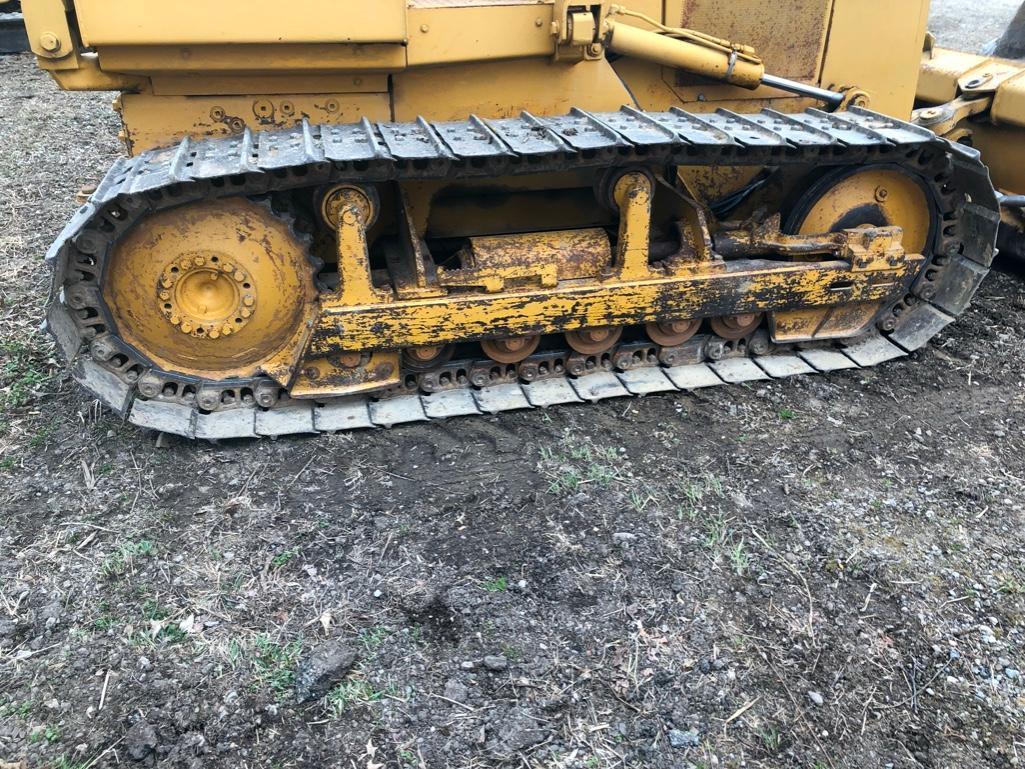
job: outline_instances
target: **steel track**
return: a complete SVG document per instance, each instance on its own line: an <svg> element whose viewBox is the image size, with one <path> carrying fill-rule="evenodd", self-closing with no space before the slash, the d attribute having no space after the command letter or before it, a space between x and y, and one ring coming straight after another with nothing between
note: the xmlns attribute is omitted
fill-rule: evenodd
<svg viewBox="0 0 1025 769"><path fill-rule="evenodd" d="M436 123L369 123L315 126L305 122L291 129L183 142L116 162L88 203L78 211L46 255L54 270L55 291L46 323L71 365L75 378L109 408L141 426L186 436L211 439L339 430L691 388L871 365L917 350L965 309L993 260L1000 210L987 171L974 150L942 140L924 129L862 109L832 115L815 110L791 116L769 110L744 116L724 111L700 115L683 112L645 113L627 107L617 113L590 114L575 109L570 115ZM602 369L588 375L455 389L429 394L411 393L305 402L284 398L263 409L241 394L261 385L254 380L215 384L233 396L215 411L200 410L188 397L189 378L155 370L142 355L119 340L99 290L107 254L121 236L151 212L205 198L284 191L337 181L382 181L421 178L473 178L638 164L663 165L850 166L883 162L901 165L927 182L942 218L931 258L908 293L879 324L880 330L845 347L807 349L777 348L770 354L667 367L657 365L619 372ZM140 397L137 383L157 378L164 387L154 397Z"/></svg>

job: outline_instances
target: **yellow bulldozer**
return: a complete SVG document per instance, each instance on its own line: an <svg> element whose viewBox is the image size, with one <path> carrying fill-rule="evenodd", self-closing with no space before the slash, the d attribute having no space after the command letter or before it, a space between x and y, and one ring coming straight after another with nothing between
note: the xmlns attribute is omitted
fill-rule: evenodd
<svg viewBox="0 0 1025 769"><path fill-rule="evenodd" d="M630 5L556 0L302 0L287 5L237 0L23 0L28 36L39 63L66 89L115 91L125 150L46 255L55 277L46 323L81 384L111 409L146 428L207 440L337 430L702 387L876 365L919 348L964 310L995 256L999 227L1014 241L1025 178L1019 129L1025 124L1025 76L1015 63L935 49L926 33L929 0L629 0ZM996 191L984 159L995 163Z"/></svg>

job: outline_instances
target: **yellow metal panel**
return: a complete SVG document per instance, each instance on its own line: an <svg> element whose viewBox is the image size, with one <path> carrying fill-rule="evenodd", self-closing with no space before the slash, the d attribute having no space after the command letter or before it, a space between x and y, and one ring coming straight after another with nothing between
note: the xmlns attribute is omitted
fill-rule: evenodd
<svg viewBox="0 0 1025 769"><path fill-rule="evenodd" d="M927 56L922 60L917 89L918 100L937 104L951 101L957 96L958 82L963 76L976 70L983 71L989 59L974 54L942 49L936 49L931 56Z"/></svg>
<svg viewBox="0 0 1025 769"><path fill-rule="evenodd" d="M794 79L813 81L818 77L833 0L789 0L783 4L776 0L682 0L670 0L667 4L667 23L699 30L741 44L753 45L764 62L768 71L775 75ZM681 79L680 85L692 84L693 78Z"/></svg>
<svg viewBox="0 0 1025 769"><path fill-rule="evenodd" d="M905 119L910 116L913 105L929 7L929 0L835 0L834 12L821 81L823 86L833 88L855 86L869 93L871 109Z"/></svg>
<svg viewBox="0 0 1025 769"><path fill-rule="evenodd" d="M286 40L292 43L366 42L402 42L406 37L404 0L298 0L285 4L270 0L104 0L74 0L84 43L90 46L110 44L203 44L276 43Z"/></svg>
<svg viewBox="0 0 1025 769"><path fill-rule="evenodd" d="M993 183L998 189L1017 194L1025 194L1025 145L1020 128L1003 128L982 123L972 127L972 141L974 146L981 151L984 161L989 165Z"/></svg>
<svg viewBox="0 0 1025 769"><path fill-rule="evenodd" d="M469 7L410 8L409 13L408 63L412 66L490 59L517 58L554 54L554 41L551 33L552 5L531 4Z"/></svg>
<svg viewBox="0 0 1025 769"><path fill-rule="evenodd" d="M202 73L291 72L396 71L405 68L405 47L397 44L361 45L327 44L293 45L252 44L244 45L169 46L165 45L132 45L104 46L99 50L102 67L108 71L130 73Z"/></svg>
<svg viewBox="0 0 1025 769"><path fill-rule="evenodd" d="M158 97L142 94L125 94L121 99L123 121L126 127L127 141L132 154L173 143L186 136L226 136L239 131L244 125L257 130L293 125L304 115L313 123L344 123L357 121L364 117L374 120L390 120L390 106L388 94L300 94L292 96L164 96Z"/></svg>
<svg viewBox="0 0 1025 769"><path fill-rule="evenodd" d="M1008 124L1020 127L1025 126L1025 68L1021 73L1007 80L997 89L991 113L991 119L996 125Z"/></svg>
<svg viewBox="0 0 1025 769"><path fill-rule="evenodd" d="M76 43L69 25L64 0L24 0L23 8L26 30L32 51L37 55L40 67L50 70L76 69L79 65L79 59L76 49Z"/></svg>
<svg viewBox="0 0 1025 769"><path fill-rule="evenodd" d="M222 95L233 94L242 95L258 93L268 95L375 93L388 93L388 76L383 74L364 73L355 75L296 75L292 74L268 75L159 75L152 78L152 94L157 95Z"/></svg>
<svg viewBox="0 0 1025 769"><path fill-rule="evenodd" d="M393 76L395 120L412 120L421 114L435 120L463 119L469 114L490 118L514 116L525 110L539 114L564 114L574 106L595 111L611 111L633 102L630 94L605 60L588 61L570 65L543 60L526 60L513 66L502 62L482 62L473 66L438 70L412 70Z"/></svg>

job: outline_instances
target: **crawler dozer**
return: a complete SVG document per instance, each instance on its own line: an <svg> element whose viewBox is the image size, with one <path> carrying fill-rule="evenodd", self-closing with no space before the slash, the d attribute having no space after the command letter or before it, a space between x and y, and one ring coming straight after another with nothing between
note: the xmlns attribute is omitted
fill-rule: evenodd
<svg viewBox="0 0 1025 769"><path fill-rule="evenodd" d="M917 350L965 309L994 258L1002 204L971 136L1002 132L1000 103L956 77L926 94L939 112L913 115L928 14L928 0L629 0L630 6L562 0L303 0L287 5L239 0L23 0L29 37L39 62L65 89L114 90L127 155L110 169L46 255L56 277L46 322L79 382L110 408L146 428L206 439L334 430L710 386L873 365Z"/></svg>

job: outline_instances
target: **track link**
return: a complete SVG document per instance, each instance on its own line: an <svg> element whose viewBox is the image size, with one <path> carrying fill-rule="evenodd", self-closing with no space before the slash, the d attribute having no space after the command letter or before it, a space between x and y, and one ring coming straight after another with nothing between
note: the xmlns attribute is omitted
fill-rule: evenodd
<svg viewBox="0 0 1025 769"><path fill-rule="evenodd" d="M835 115L813 110L791 116L769 110L743 116L723 110L700 116L678 110L655 114L624 108L618 113L591 114L576 109L566 116L459 121L336 125L301 124L288 130L244 134L224 139L189 140L115 163L88 203L80 208L46 255L54 271L55 294L46 321L79 382L105 404L137 425L189 437L212 439L340 430L668 391L874 365L918 349L966 308L994 257L1000 210L987 171L975 150L940 139L925 129L859 108ZM805 349L746 349L747 356L677 365L657 351L638 367L616 372L602 365L581 374L527 381L528 377L479 387L468 381L460 388L308 402L291 400L262 380L215 383L226 394L214 410L199 408L194 393L204 384L154 370L145 358L119 340L99 289L107 251L136 223L152 212L202 198L237 195L257 196L335 181L382 181L421 178L472 178L634 164L779 166L805 164L844 166L878 162L903 164L927 178L942 218L932 256L907 295L879 322L879 331L844 347ZM141 397L138 384L143 379L162 382L151 397Z"/></svg>

